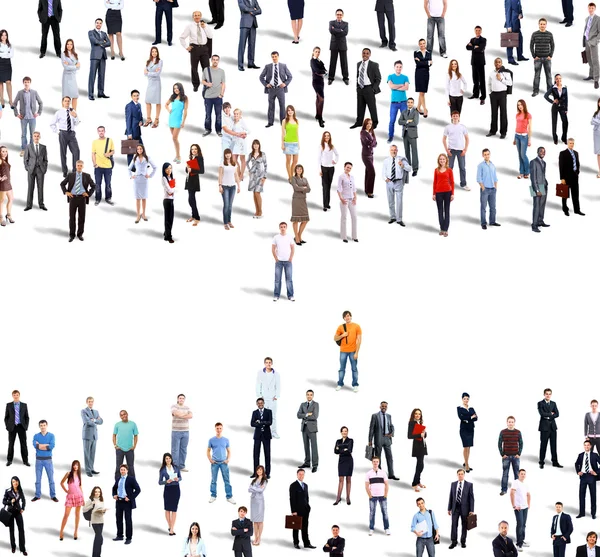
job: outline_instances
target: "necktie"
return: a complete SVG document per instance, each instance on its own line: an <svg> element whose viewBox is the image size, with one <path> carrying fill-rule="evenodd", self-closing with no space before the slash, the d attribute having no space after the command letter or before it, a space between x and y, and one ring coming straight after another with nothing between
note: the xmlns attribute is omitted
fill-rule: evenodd
<svg viewBox="0 0 600 557"><path fill-rule="evenodd" d="M48 0L48 17L52 17L53 15L53 0ZM589 27L588 25L588 29L589 31Z"/></svg>
<svg viewBox="0 0 600 557"><path fill-rule="evenodd" d="M573 170L576 171L577 169L576 159L575 156L574 151L570 150L570 153L572 157L573 163Z"/></svg>
<svg viewBox="0 0 600 557"><path fill-rule="evenodd" d="M263 410L260 410L260 418L262 421L263 415Z"/></svg>
<svg viewBox="0 0 600 557"><path fill-rule="evenodd" d="M300 482L300 483L302 490L304 490L304 486L303 482Z"/></svg>
<svg viewBox="0 0 600 557"><path fill-rule="evenodd" d="M590 454L586 453L585 460L585 473L589 473L590 469L589 460L589 455Z"/></svg>
<svg viewBox="0 0 600 557"><path fill-rule="evenodd" d="M39 157L39 144L36 144L36 157Z"/></svg>
<svg viewBox="0 0 600 557"><path fill-rule="evenodd" d="M83 193L83 189L81 183L81 175L82 174L78 173L76 175L76 179L75 183L74 192L75 195L80 195Z"/></svg>
<svg viewBox="0 0 600 557"><path fill-rule="evenodd" d="M306 404L306 408L308 411L310 403L308 401Z"/></svg>
<svg viewBox="0 0 600 557"><path fill-rule="evenodd" d="M72 130L70 114L69 109L66 110L67 114L67 131L69 131L70 132Z"/></svg>
<svg viewBox="0 0 600 557"><path fill-rule="evenodd" d="M586 27L585 36L586 40L589 40L589 34L593 18L591 15L589 18L588 16L588 22Z"/></svg>
<svg viewBox="0 0 600 557"><path fill-rule="evenodd" d="M274 64L274 87L277 87L279 83L278 65L276 64Z"/></svg>
<svg viewBox="0 0 600 557"><path fill-rule="evenodd" d="M197 24L197 44L201 45L201 37L202 37L200 24Z"/></svg>
<svg viewBox="0 0 600 557"><path fill-rule="evenodd" d="M16 404L14 405L15 415L15 424L19 424L20 422L20 405Z"/></svg>
<svg viewBox="0 0 600 557"><path fill-rule="evenodd" d="M395 158L394 156L392 162L391 175L391 179L392 181L396 180L396 163Z"/></svg>
<svg viewBox="0 0 600 557"><path fill-rule="evenodd" d="M365 87L364 80L365 73L366 67L366 61L363 61L361 67L359 75L359 86L361 89Z"/></svg>
<svg viewBox="0 0 600 557"><path fill-rule="evenodd" d="M558 516L557 514L554 518L553 525L553 531L556 532L556 529L558 520Z"/></svg>
<svg viewBox="0 0 600 557"><path fill-rule="evenodd" d="M459 482L458 486L456 502L457 504L457 506L461 504L462 494L462 482Z"/></svg>

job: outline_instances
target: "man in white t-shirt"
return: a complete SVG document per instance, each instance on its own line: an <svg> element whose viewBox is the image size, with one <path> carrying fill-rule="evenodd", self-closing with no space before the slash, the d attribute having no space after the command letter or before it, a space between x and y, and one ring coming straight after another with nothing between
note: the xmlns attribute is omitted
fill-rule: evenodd
<svg viewBox="0 0 600 557"><path fill-rule="evenodd" d="M456 158L458 158L460 177L460 187L466 191L470 191L466 181L466 154L469 144L469 138L467 129L464 125L460 123L460 113L454 110L451 115L451 124L447 125L444 131L443 142L444 148L449 158L449 167L454 170L454 163Z"/></svg>
<svg viewBox="0 0 600 557"><path fill-rule="evenodd" d="M424 6L427 16L427 50L433 54L434 28L437 26L439 44L440 56L447 59L446 49L445 32L445 17L447 6L447 0L424 0Z"/></svg>
<svg viewBox="0 0 600 557"><path fill-rule="evenodd" d="M272 244L272 253L275 260L275 281L273 302L278 301L280 296L282 271L285 271L285 277L288 300L295 301L293 289L292 274L292 261L295 249L293 237L286 234L287 230L287 223L281 222L279 225L280 234L274 236Z"/></svg>
<svg viewBox="0 0 600 557"><path fill-rule="evenodd" d="M520 468L518 479L514 480L511 485L510 495L511 503L513 507L517 523L516 536L517 534L517 544L518 551L522 551L523 546L527 547L529 545L524 541L525 537L525 532L528 512L530 505L530 493L527 484L525 484L526 471Z"/></svg>

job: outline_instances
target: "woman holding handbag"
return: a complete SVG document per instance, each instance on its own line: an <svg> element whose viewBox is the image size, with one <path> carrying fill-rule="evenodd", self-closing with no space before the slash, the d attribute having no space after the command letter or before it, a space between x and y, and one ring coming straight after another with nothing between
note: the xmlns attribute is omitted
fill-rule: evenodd
<svg viewBox="0 0 600 557"><path fill-rule="evenodd" d="M351 503L350 498L351 484L351 480L353 472L353 459L352 455L353 447L353 439L348 437L348 428L344 425L340 430L342 438L336 441L334 449L335 454L339 455L338 466L338 476L339 480L336 500L332 505L338 505L341 500L341 496L344 484L344 478L346 481L346 501L349 506Z"/></svg>
<svg viewBox="0 0 600 557"><path fill-rule="evenodd" d="M5 491L2 503L6 508L3 512L6 510L10 515L10 521L8 525L10 536L11 549L12 553L16 553L16 545L14 529L16 521L19 535L19 550L24 556L28 556L25 547L25 541L24 524L22 515L25 509L26 501L19 479L16 475L11 478L11 487Z"/></svg>
<svg viewBox="0 0 600 557"><path fill-rule="evenodd" d="M427 447L425 441L427 434L423 425L422 411L416 407L411 414L408 425L408 438L413 440L412 454L417 460L415 472L413 479L412 486L415 492L419 492L421 488L427 487L421 483L421 474L424 468L424 458L427 454Z"/></svg>
<svg viewBox="0 0 600 557"><path fill-rule="evenodd" d="M185 222L193 222L193 226L197 226L200 221L199 213L197 208L196 197L196 193L200 191L200 182L199 175L204 173L204 161L201 149L198 144L192 144L190 148L189 159L186 165L186 177L185 188L188 192L188 201L193 215Z"/></svg>
<svg viewBox="0 0 600 557"><path fill-rule="evenodd" d="M89 520L94 531L95 537L94 536L92 557L101 557L101 550L103 542L104 513L108 510L105 506L102 491L100 487L97 486L93 488L88 500L85 504L83 510L84 519Z"/></svg>

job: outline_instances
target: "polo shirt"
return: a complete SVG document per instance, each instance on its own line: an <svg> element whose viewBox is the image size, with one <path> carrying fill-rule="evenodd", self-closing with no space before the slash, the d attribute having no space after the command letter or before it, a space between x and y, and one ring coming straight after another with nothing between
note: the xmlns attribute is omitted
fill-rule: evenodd
<svg viewBox="0 0 600 557"><path fill-rule="evenodd" d="M406 91L402 90L397 90L391 89L391 102L407 102L407 95ZM397 75L394 73L388 76L387 82L391 81L395 85L402 85L409 82L409 77L403 74Z"/></svg>
<svg viewBox="0 0 600 557"><path fill-rule="evenodd" d="M388 478L386 472L380 469L376 470L371 469L366 473L365 480L367 482L369 482L370 488L371 493L373 497L383 497L385 493L385 483Z"/></svg>
<svg viewBox="0 0 600 557"><path fill-rule="evenodd" d="M224 437L217 437L215 436L209 439L208 447L212 449L212 457L216 462L220 463L227 459L227 449L230 445L228 439Z"/></svg>
<svg viewBox="0 0 600 557"><path fill-rule="evenodd" d="M343 338L340 347L340 351L346 353L351 353L356 351L357 347L357 335L361 335L362 333L361 327L357 324L352 322L348 324L345 324L348 333L347 337ZM336 331L336 337L344 333L344 325L340 325Z"/></svg>
<svg viewBox="0 0 600 557"><path fill-rule="evenodd" d="M137 425L132 421L125 422L121 421L116 423L114 429L113 434L116 435L116 444L122 451L127 451L133 448L134 440L134 436L138 435Z"/></svg>
<svg viewBox="0 0 600 557"><path fill-rule="evenodd" d="M105 139L97 139L92 142L92 153L96 155L96 163L99 168L112 168L111 162L109 158L105 157L104 154L107 151L114 151L114 145L113 140L109 138L103 138ZM108 139L108 149L106 149L106 145L107 139Z"/></svg>

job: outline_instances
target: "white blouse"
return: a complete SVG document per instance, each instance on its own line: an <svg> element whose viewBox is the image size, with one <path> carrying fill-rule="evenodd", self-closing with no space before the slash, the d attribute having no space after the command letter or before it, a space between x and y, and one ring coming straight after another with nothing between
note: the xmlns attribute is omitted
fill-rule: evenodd
<svg viewBox="0 0 600 557"><path fill-rule="evenodd" d="M0 41L0 58L6 59L10 59L13 58L14 52L14 48L11 46L6 45L8 44L2 43Z"/></svg>
<svg viewBox="0 0 600 557"><path fill-rule="evenodd" d="M224 186L236 186L235 176L236 166L234 165L221 165L222 170L223 168L223 173L221 185Z"/></svg>
<svg viewBox="0 0 600 557"><path fill-rule="evenodd" d="M336 148L330 149L329 145L326 143L323 148L319 146L319 166L330 167L334 166L333 162L335 159L336 163L339 159L339 155Z"/></svg>
<svg viewBox="0 0 600 557"><path fill-rule="evenodd" d="M105 6L107 9L116 10L122 10L124 6L124 0L104 0Z"/></svg>
<svg viewBox="0 0 600 557"><path fill-rule="evenodd" d="M446 79L446 92L449 96L458 97L462 96L462 91L465 91L467 88L467 83L463 75L459 78L457 78L456 73L452 70L452 79L448 76Z"/></svg>

